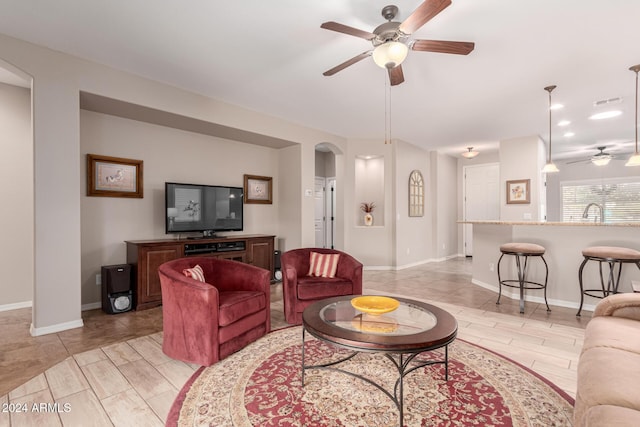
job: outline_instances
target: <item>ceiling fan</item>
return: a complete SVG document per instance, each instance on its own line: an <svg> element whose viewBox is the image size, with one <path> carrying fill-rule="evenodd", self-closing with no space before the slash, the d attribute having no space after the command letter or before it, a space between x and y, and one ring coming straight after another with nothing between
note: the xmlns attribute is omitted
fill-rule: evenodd
<svg viewBox="0 0 640 427"><path fill-rule="evenodd" d="M365 39L372 43L373 49L362 53L326 71L323 75L330 76L372 55L377 65L387 69L391 85L397 85L404 82L404 76L401 64L409 50L465 55L469 54L474 48L474 42L466 42L431 40L416 40L411 38L411 34L417 30L451 4L451 0L425 0L410 16L401 23L393 20L398 12L398 7L394 5L385 6L382 10L381 14L388 22L381 24L371 32L361 30L332 21L322 23L321 28L346 34Z"/></svg>
<svg viewBox="0 0 640 427"><path fill-rule="evenodd" d="M577 160L566 162L566 164L584 163L588 163L590 162L598 166L603 166L608 164L611 160L616 159L615 155L605 152L607 146L601 146L597 147L598 153L590 157L585 159Z"/></svg>

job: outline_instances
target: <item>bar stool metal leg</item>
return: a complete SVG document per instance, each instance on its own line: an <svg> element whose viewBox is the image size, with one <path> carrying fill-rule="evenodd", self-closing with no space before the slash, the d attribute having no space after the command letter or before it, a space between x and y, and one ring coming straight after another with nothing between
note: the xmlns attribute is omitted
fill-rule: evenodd
<svg viewBox="0 0 640 427"><path fill-rule="evenodd" d="M547 296L547 287L549 271L548 265L543 255L541 258L545 266L545 268L546 274L545 272L544 296L545 304L547 308L547 312L550 312L551 310L548 303Z"/></svg>
<svg viewBox="0 0 640 427"><path fill-rule="evenodd" d="M524 313L524 296L525 278L526 274L528 257L523 255L524 261L524 267L521 266L520 254L515 255L516 264L518 272L519 288L519 309L520 313Z"/></svg>
<svg viewBox="0 0 640 427"><path fill-rule="evenodd" d="M548 311L550 311L547 298L547 288L549 271L547 262L544 258L544 248L538 245L530 244L506 244L500 247L502 253L498 261L497 269L499 285L499 294L496 304L500 305L502 286L519 287L519 309L520 313L524 313L525 297L525 289L543 289L545 302ZM540 283L527 280L527 276L529 268L529 257L540 257L544 263L545 269L545 278L544 283ZM501 261L505 255L511 255L515 257L517 273L517 280L511 279L502 279L501 270ZM525 245L528 250L515 249L515 246L521 246Z"/></svg>
<svg viewBox="0 0 640 427"><path fill-rule="evenodd" d="M580 297L581 299L579 309L576 315L577 317L581 316L581 312L583 305L585 292L584 294L583 277L583 270L586 264L589 260L590 259L585 257L585 258L581 264L579 270L579 275Z"/></svg>
<svg viewBox="0 0 640 427"><path fill-rule="evenodd" d="M619 287L622 269L624 263L634 263L640 270L640 252L633 249L617 247L602 246L586 247L582 252L584 259L579 268L578 275L580 290L580 305L576 316L581 316L581 312L583 308L585 295L597 298L605 298L612 294L616 294L620 292ZM598 261L599 270L600 288L591 288L585 289L583 278L584 268L589 261ZM603 263L607 264L609 268L605 285L605 275L603 269Z"/></svg>
<svg viewBox="0 0 640 427"><path fill-rule="evenodd" d="M505 254L503 253L502 253L497 264L497 271L499 283L499 293L496 305L499 305L501 296L502 286L503 283L501 278L500 267L500 263Z"/></svg>

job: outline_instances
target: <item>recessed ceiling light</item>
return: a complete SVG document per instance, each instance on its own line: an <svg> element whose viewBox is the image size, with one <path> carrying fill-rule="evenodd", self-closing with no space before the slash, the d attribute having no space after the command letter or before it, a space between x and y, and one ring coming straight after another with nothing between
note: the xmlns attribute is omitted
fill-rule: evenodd
<svg viewBox="0 0 640 427"><path fill-rule="evenodd" d="M596 113L590 116L589 119L594 120L599 120L611 118L616 117L622 114L622 111L618 110L608 110L610 111L605 111L598 113Z"/></svg>
<svg viewBox="0 0 640 427"><path fill-rule="evenodd" d="M563 120L559 122L558 121L558 126L566 126L570 124L571 122L567 120Z"/></svg>
<svg viewBox="0 0 640 427"><path fill-rule="evenodd" d="M564 135L564 137L572 137L576 134L574 132L568 131L570 132L566 132Z"/></svg>
<svg viewBox="0 0 640 427"><path fill-rule="evenodd" d="M556 110L564 108L564 105L562 104L554 104L549 107L550 110Z"/></svg>

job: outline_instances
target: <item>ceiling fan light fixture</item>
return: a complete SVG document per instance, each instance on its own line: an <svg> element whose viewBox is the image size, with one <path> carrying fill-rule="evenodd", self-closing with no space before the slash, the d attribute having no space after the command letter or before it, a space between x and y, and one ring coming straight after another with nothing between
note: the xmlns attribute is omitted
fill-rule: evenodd
<svg viewBox="0 0 640 427"><path fill-rule="evenodd" d="M474 151L473 148L474 147L467 147L468 151L461 153L462 156L468 159L471 159L477 156L479 153L478 151Z"/></svg>
<svg viewBox="0 0 640 427"><path fill-rule="evenodd" d="M604 166L608 164L611 160L612 157L609 155L601 155L603 156L593 157L591 160L592 163L597 166Z"/></svg>
<svg viewBox="0 0 640 427"><path fill-rule="evenodd" d="M399 65L406 59L409 49L407 45L403 43L394 41L388 41L375 47L372 57L375 63L381 68L390 69Z"/></svg>

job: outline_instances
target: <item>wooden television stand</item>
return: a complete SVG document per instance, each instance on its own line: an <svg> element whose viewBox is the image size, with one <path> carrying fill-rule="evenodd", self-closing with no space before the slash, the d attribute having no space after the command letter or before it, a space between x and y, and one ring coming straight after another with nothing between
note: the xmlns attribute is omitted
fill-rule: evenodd
<svg viewBox="0 0 640 427"><path fill-rule="evenodd" d="M161 288L158 273L158 267L165 262L187 256L209 256L239 261L269 270L273 278L274 268L274 244L275 236L269 235L235 235L231 236L194 239L167 239L126 241L127 253L127 263L132 265L133 277L134 306L137 311L158 306L162 304Z"/></svg>

